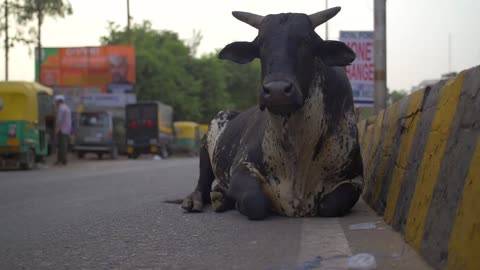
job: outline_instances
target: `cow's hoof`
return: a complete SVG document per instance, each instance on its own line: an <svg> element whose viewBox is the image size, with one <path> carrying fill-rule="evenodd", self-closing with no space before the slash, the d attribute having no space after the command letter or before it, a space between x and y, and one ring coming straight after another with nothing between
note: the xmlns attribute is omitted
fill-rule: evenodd
<svg viewBox="0 0 480 270"><path fill-rule="evenodd" d="M228 203L226 197L222 192L217 191L213 191L210 193L212 206L215 212L223 212L227 210L228 210Z"/></svg>
<svg viewBox="0 0 480 270"><path fill-rule="evenodd" d="M203 208L202 194L198 191L194 191L194 192L185 198L182 203L182 208L189 212L201 212Z"/></svg>

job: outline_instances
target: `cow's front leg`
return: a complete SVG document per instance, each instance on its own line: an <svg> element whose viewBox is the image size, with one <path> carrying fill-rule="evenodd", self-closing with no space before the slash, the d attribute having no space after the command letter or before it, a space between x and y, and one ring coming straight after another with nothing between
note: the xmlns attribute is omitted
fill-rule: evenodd
<svg viewBox="0 0 480 270"><path fill-rule="evenodd" d="M236 207L239 211L241 213L246 216L251 220L261 220L267 217L269 208L269 201L267 197L264 193L256 176L250 173L247 169L243 168L236 171L232 176L229 188L227 192L227 196L234 199L236 203Z"/></svg>
<svg viewBox="0 0 480 270"><path fill-rule="evenodd" d="M212 206L215 212L224 212L235 208L235 203L233 199L229 198L226 194L226 190L219 185L216 185L213 189L211 193L210 192Z"/></svg>
<svg viewBox="0 0 480 270"><path fill-rule="evenodd" d="M337 186L332 192L328 194L322 199L317 207L317 215L324 217L338 217L343 216L349 212L359 199L362 192L362 185L360 179L355 179L351 181L344 182Z"/></svg>
<svg viewBox="0 0 480 270"><path fill-rule="evenodd" d="M204 138L201 146L199 155L200 157L200 174L196 189L182 201L182 208L189 212L202 212L204 204L211 202L210 201L210 193L211 187L215 177L212 168L210 160L207 149L205 138Z"/></svg>

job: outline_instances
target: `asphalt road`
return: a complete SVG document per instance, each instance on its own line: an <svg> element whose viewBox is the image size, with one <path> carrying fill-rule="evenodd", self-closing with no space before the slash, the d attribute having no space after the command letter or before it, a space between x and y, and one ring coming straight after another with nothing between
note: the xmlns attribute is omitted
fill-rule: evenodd
<svg viewBox="0 0 480 270"><path fill-rule="evenodd" d="M218 214L209 209L202 213L194 214L183 213L179 205L161 203L164 199L180 198L191 192L195 186L198 160L190 158L163 160L141 160L97 161L91 160L75 162L67 167L43 168L28 172L16 171L0 171L0 269L273 269L347 269L348 257L360 253L368 253L374 256L379 269L429 269L425 263L402 241L401 237L387 226L360 201L349 216L337 219L313 218L308 219L272 217L264 221L253 222L248 220L235 211ZM368 222L376 228L357 230L349 226Z"/></svg>

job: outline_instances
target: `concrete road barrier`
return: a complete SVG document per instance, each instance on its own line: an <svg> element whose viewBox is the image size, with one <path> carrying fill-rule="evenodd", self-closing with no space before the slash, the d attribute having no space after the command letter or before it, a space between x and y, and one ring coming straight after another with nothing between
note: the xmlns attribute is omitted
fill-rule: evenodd
<svg viewBox="0 0 480 270"><path fill-rule="evenodd" d="M436 269L480 269L480 66L462 72L455 78L448 81L442 81L427 88L416 91L378 114L358 124L364 162L365 187L363 198L378 214L383 215L386 222L404 235L406 241L411 245Z"/></svg>

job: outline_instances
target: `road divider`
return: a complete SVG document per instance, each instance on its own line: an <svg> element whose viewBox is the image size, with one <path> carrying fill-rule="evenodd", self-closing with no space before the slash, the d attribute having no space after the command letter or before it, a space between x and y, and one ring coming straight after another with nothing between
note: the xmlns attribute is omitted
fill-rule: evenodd
<svg viewBox="0 0 480 270"><path fill-rule="evenodd" d="M360 122L358 126L364 164L365 185L363 199L395 229L403 234L406 241L412 246L436 269L480 269L480 259L478 252L480 245L480 66L463 71L456 77L416 91L378 114Z"/></svg>

